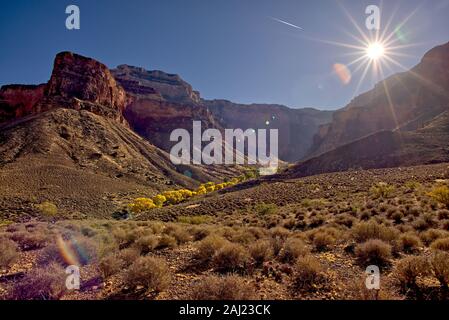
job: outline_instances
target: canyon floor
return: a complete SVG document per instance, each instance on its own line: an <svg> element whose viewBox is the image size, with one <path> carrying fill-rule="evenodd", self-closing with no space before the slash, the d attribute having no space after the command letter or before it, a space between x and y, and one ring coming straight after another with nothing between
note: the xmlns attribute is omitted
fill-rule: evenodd
<svg viewBox="0 0 449 320"><path fill-rule="evenodd" d="M5 299L194 299L383 299L448 300L449 264L449 163L433 165L335 173L288 180L272 179L249 181L178 205L149 210L124 221L100 218L75 219L35 217L26 222L0 221L0 298ZM80 266L81 286L79 290L67 290L65 268L69 265ZM367 276L365 270L371 264L380 268L380 290L368 290L365 285ZM110 201L127 201L118 195Z"/></svg>

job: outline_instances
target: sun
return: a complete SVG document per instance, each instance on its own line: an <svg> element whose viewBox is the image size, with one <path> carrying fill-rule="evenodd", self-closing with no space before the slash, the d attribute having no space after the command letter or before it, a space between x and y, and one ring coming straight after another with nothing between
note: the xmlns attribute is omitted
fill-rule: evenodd
<svg viewBox="0 0 449 320"><path fill-rule="evenodd" d="M366 55L369 59L374 60L376 60L385 56L385 48L381 43L377 42L373 42L368 45L366 49Z"/></svg>

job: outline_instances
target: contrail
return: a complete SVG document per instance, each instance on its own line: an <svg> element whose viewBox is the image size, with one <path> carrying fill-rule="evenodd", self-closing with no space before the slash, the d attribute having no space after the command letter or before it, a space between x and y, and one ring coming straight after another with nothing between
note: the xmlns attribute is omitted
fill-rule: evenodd
<svg viewBox="0 0 449 320"><path fill-rule="evenodd" d="M277 18L271 17L269 17L273 20L278 22L292 27L300 30L304 30L303 28L298 26L282 20Z"/></svg>

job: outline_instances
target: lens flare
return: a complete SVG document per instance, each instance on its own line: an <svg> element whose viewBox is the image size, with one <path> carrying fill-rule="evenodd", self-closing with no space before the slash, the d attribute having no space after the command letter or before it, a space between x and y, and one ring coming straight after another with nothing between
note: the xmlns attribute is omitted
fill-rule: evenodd
<svg viewBox="0 0 449 320"><path fill-rule="evenodd" d="M343 64L339 63L337 63L333 65L333 68L335 73L343 84L346 85L348 85L351 81L352 77L351 72L347 66Z"/></svg>

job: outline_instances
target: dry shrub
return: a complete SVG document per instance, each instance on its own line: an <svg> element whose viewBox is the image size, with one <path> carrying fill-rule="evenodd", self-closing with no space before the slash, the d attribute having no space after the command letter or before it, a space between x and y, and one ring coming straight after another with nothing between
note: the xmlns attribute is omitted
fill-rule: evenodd
<svg viewBox="0 0 449 320"><path fill-rule="evenodd" d="M432 255L430 263L431 263L432 269L435 276L443 287L447 287L449 283L449 253L441 251L437 251Z"/></svg>
<svg viewBox="0 0 449 320"><path fill-rule="evenodd" d="M386 242L391 242L397 239L399 233L397 229L392 227L387 227L376 222L372 220L368 222L363 222L356 225L352 230L353 236L357 242L365 242L371 239L378 239L382 240Z"/></svg>
<svg viewBox="0 0 449 320"><path fill-rule="evenodd" d="M17 260L19 252L18 251L18 247L16 243L15 242L3 237L0 237L0 268L8 267Z"/></svg>
<svg viewBox="0 0 449 320"><path fill-rule="evenodd" d="M192 240L192 238L188 231L187 231L185 227L182 227L178 225L172 224L171 224L166 227L165 232L166 234L171 236L176 239L177 244L183 244Z"/></svg>
<svg viewBox="0 0 449 320"><path fill-rule="evenodd" d="M100 271L103 278L104 279L106 279L113 275L117 274L120 270L124 267L125 263L120 257L118 254L111 254L106 256L99 261L98 268Z"/></svg>
<svg viewBox="0 0 449 320"><path fill-rule="evenodd" d="M11 235L11 239L18 243L22 250L27 251L40 249L46 246L48 239L47 235L42 232L35 232L31 233L26 231L17 231L19 232L15 232Z"/></svg>
<svg viewBox="0 0 449 320"><path fill-rule="evenodd" d="M220 236L214 235L210 235L197 244L197 252L195 258L198 262L202 264L206 264L210 262L218 250L219 251L228 241Z"/></svg>
<svg viewBox="0 0 449 320"><path fill-rule="evenodd" d="M149 235L140 238L135 242L134 246L138 251L139 249L140 254L144 255L154 250L159 244L159 238L155 235Z"/></svg>
<svg viewBox="0 0 449 320"><path fill-rule="evenodd" d="M449 238L441 238L436 240L432 243L431 248L435 250L439 250L449 252Z"/></svg>
<svg viewBox="0 0 449 320"><path fill-rule="evenodd" d="M64 245L75 254L76 262L83 266L93 263L97 261L97 257L98 247L96 243L90 239L79 237L70 239L64 242ZM73 261L67 261L64 256L59 246L55 244L51 244L42 250L39 255L37 259L37 265L42 266L48 265L52 263L56 263L64 266L73 263Z"/></svg>
<svg viewBox="0 0 449 320"><path fill-rule="evenodd" d="M261 239L256 241L256 242L249 246L249 252L251 256L258 266L259 265L260 265L272 258L274 253L272 246L269 240L263 240Z"/></svg>
<svg viewBox="0 0 449 320"><path fill-rule="evenodd" d="M245 278L234 275L220 277L214 276L209 276L199 281L200 282L193 286L189 299L194 300L219 300L223 301L236 300L252 300L256 299L256 290L255 286L249 283Z"/></svg>
<svg viewBox="0 0 449 320"><path fill-rule="evenodd" d="M371 239L362 244L357 245L355 252L357 257L359 261L362 265L375 265L382 266L387 264L391 258L392 254L392 247L387 243L381 240L377 239Z"/></svg>
<svg viewBox="0 0 449 320"><path fill-rule="evenodd" d="M399 249L406 253L414 253L418 251L422 246L422 242L421 242L420 238L413 233L405 233L400 236L398 241Z"/></svg>
<svg viewBox="0 0 449 320"><path fill-rule="evenodd" d="M270 234L272 238L277 238L284 239L284 240L288 238L291 233L290 231L282 227L276 227L271 229L270 230Z"/></svg>
<svg viewBox="0 0 449 320"><path fill-rule="evenodd" d="M295 290L300 291L309 291L317 288L318 286L323 284L326 278L323 272L323 268L317 259L311 256L306 256L298 259L295 264L294 268L293 277L293 285Z"/></svg>
<svg viewBox="0 0 449 320"><path fill-rule="evenodd" d="M301 239L295 238L288 238L285 242L285 243L279 257L282 262L291 263L289 262L293 262L299 257L307 255L309 252L305 244Z"/></svg>
<svg viewBox="0 0 449 320"><path fill-rule="evenodd" d="M250 258L249 254L245 248L239 244L227 243L219 249L213 258L213 263L218 272L243 272L250 263Z"/></svg>
<svg viewBox="0 0 449 320"><path fill-rule="evenodd" d="M177 241L173 236L165 234L163 234L160 238L157 245L156 249L173 248L175 248L177 245Z"/></svg>
<svg viewBox="0 0 449 320"><path fill-rule="evenodd" d="M314 246L317 251L323 251L328 250L330 246L334 245L336 241L335 237L331 234L325 231L319 231L313 235L313 239L312 241Z"/></svg>
<svg viewBox="0 0 449 320"><path fill-rule="evenodd" d="M52 263L44 268L35 268L25 275L25 277L18 282L14 284L12 289L10 299L17 300L58 300L66 293L66 278L67 276L64 269L58 263Z"/></svg>
<svg viewBox="0 0 449 320"><path fill-rule="evenodd" d="M407 292L407 290L412 290L410 291L415 292L419 289L416 282L418 277L423 277L429 275L430 270L430 266L428 260L424 257L409 256L399 261L396 267L394 272L394 276L398 281L403 292Z"/></svg>
<svg viewBox="0 0 449 320"><path fill-rule="evenodd" d="M429 230L422 232L420 235L421 240L425 243L424 244L428 246L432 244L435 240L446 237L449 235L449 233L443 230L435 229L429 229Z"/></svg>
<svg viewBox="0 0 449 320"><path fill-rule="evenodd" d="M161 292L169 286L171 279L170 271L166 263L163 259L154 257L147 256L138 258L128 269L124 280L126 285L134 288L140 285L144 287L146 290L154 292Z"/></svg>
<svg viewBox="0 0 449 320"><path fill-rule="evenodd" d="M194 241L198 241L202 240L208 236L210 235L210 230L207 228L199 226L194 226L189 229L189 231L192 236Z"/></svg>
<svg viewBox="0 0 449 320"><path fill-rule="evenodd" d="M140 253L138 249L134 248L127 248L125 249L120 251L119 256L120 258L124 263L126 267L130 265L134 262L140 257Z"/></svg>

